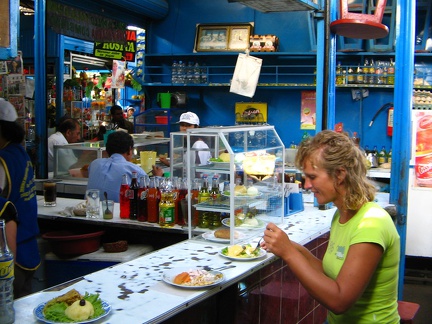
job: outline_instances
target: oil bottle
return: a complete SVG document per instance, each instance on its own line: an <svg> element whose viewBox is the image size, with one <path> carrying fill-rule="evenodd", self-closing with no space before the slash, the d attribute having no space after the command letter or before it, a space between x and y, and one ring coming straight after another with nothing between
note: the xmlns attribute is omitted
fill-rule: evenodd
<svg viewBox="0 0 432 324"><path fill-rule="evenodd" d="M159 225L162 227L173 227L175 224L175 205L173 188L172 181L168 179L164 179L160 187L161 199L159 205Z"/></svg>

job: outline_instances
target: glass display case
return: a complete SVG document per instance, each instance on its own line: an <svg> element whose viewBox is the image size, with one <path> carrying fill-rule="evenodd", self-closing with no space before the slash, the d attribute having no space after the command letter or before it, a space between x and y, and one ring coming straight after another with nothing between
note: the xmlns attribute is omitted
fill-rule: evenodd
<svg viewBox="0 0 432 324"><path fill-rule="evenodd" d="M53 177L57 179L80 179L84 180L89 177L87 167L95 159L103 157L108 157L103 141L95 141L54 146L54 164ZM140 164L140 151L157 151L156 156L167 153L169 146L170 138L148 138L148 135L144 134L133 134L134 140L134 154L132 162Z"/></svg>
<svg viewBox="0 0 432 324"><path fill-rule="evenodd" d="M229 229L229 241L231 245L237 242L261 235L268 222L282 223L285 215L285 202L284 177L278 175L283 173L283 165L285 150L283 143L276 132L273 126L252 125L246 126L212 127L204 128L188 129L186 133L173 133L171 137L171 171L173 175L186 177L188 185L188 218L189 236L192 237L193 217L192 211L198 213L198 222L195 232L202 229L206 232L200 236L217 241L216 229ZM192 184L196 178L200 178L202 182L197 201L192 202ZM205 162L198 158L200 154L209 157ZM219 192L215 193L212 182L218 186ZM210 193L203 199L206 189ZM197 140L207 145L197 144Z"/></svg>

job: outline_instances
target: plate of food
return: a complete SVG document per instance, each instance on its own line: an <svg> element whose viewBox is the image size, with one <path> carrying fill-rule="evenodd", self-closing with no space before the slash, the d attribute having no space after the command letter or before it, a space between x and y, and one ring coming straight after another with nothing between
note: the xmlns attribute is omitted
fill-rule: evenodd
<svg viewBox="0 0 432 324"><path fill-rule="evenodd" d="M219 229L214 231L202 233L202 237L205 239L210 241L223 243L230 242L230 229L229 229L223 228L225 229ZM234 234L234 238L237 239L241 239L245 236L242 232L235 231Z"/></svg>
<svg viewBox="0 0 432 324"><path fill-rule="evenodd" d="M267 252L259 247L253 246L250 244L245 244L243 245L236 245L228 246L220 250L219 254L222 256L232 260L243 261L253 260L261 258L265 256Z"/></svg>
<svg viewBox="0 0 432 324"><path fill-rule="evenodd" d="M266 224L265 222L255 217L247 217L247 216L242 219L236 216L235 221L235 227L237 228L252 229L258 229L265 228ZM230 218L224 218L226 219L222 219L222 224L228 227L230 226Z"/></svg>
<svg viewBox="0 0 432 324"><path fill-rule="evenodd" d="M209 271L201 269L195 269L188 267L176 268L165 271L162 277L163 281L168 284L178 287L189 289L195 289L206 288L215 286L224 281L224 276L222 272L213 270Z"/></svg>
<svg viewBox="0 0 432 324"><path fill-rule="evenodd" d="M90 294L86 292L85 295L81 295L77 290L73 289L66 293L41 304L36 307L33 312L36 318L42 322L54 324L63 323L88 323L96 321L108 315L111 310L111 306L107 302L100 299L98 294Z"/></svg>

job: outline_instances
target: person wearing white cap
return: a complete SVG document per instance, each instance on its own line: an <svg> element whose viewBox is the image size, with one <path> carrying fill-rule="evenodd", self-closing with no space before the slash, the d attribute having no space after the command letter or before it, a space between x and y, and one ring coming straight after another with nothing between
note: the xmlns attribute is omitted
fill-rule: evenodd
<svg viewBox="0 0 432 324"><path fill-rule="evenodd" d="M193 144L192 148L197 150L197 153L193 162L192 160L192 165L197 164L208 164L208 162L211 157L211 152L207 150L210 149L209 148L202 138L198 138ZM179 124L181 132L185 132L191 128L199 128L200 122L199 117L195 113L191 112L188 112L181 114L178 124ZM170 165L169 161L165 157L160 157L160 162L161 162L168 166Z"/></svg>
<svg viewBox="0 0 432 324"><path fill-rule="evenodd" d="M37 219L37 206L36 193L32 163L27 153L21 144L24 140L25 132L22 126L15 121L18 117L15 108L11 103L0 98L0 182L1 196L10 201L14 204L18 213L18 222L16 238L15 269L14 290L14 298L18 298L31 293L31 287L33 275L35 271L40 265L40 257L38 249L37 238L39 231Z"/></svg>

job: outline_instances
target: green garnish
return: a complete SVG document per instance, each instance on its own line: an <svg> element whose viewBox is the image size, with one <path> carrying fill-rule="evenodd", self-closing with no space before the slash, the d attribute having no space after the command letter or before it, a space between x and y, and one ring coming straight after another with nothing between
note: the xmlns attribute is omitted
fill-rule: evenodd
<svg viewBox="0 0 432 324"><path fill-rule="evenodd" d="M46 319L55 322L70 323L75 321L70 319L65 315L65 311L68 306L66 303L62 302L60 303L56 303L46 308L43 313ZM92 304L94 309L94 314L90 319L99 317L105 313L105 311L102 306L102 301L99 297L99 294L89 294L86 292L83 298L84 299Z"/></svg>

